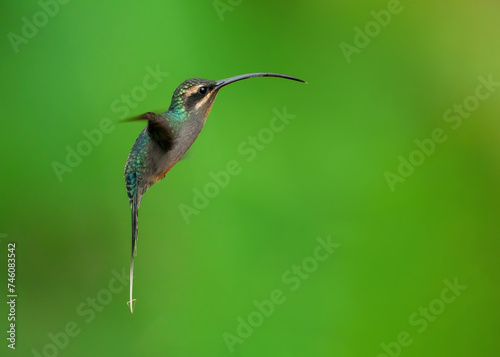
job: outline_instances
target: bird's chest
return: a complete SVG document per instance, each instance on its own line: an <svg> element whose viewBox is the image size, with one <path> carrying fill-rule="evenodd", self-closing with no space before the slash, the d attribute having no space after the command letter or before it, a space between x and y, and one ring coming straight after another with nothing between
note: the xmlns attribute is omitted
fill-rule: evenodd
<svg viewBox="0 0 500 357"><path fill-rule="evenodd" d="M185 145L179 145L174 143L173 147L168 151L159 150L155 150L155 154L151 158L151 162L150 162L152 174L152 184L164 178L168 172L182 157L189 147L186 148Z"/></svg>
<svg viewBox="0 0 500 357"><path fill-rule="evenodd" d="M150 164L151 164L153 175L152 174L153 183L163 178L168 172L185 154L197 138L202 128L204 123L196 122L188 122L175 131L175 136L172 147L167 152L156 145L154 141L150 141L152 155Z"/></svg>

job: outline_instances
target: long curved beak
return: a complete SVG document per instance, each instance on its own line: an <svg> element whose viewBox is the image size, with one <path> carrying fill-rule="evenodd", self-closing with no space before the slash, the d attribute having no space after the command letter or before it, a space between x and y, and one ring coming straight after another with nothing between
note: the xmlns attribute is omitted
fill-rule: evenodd
<svg viewBox="0 0 500 357"><path fill-rule="evenodd" d="M216 81L216 85L215 88L218 89L222 88L222 87L234 82L249 78L256 77L276 77L288 79L306 83L305 81L295 77L289 75L274 73L261 72L257 73L253 73L240 75L220 80Z"/></svg>

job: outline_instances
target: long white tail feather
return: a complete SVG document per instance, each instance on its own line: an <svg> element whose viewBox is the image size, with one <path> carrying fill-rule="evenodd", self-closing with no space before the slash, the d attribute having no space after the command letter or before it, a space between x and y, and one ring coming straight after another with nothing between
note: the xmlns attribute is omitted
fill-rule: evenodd
<svg viewBox="0 0 500 357"><path fill-rule="evenodd" d="M133 313L133 301L134 303L135 299L133 299L133 270L134 258L132 257L130 269L130 299L128 303L126 304L130 306L131 313Z"/></svg>

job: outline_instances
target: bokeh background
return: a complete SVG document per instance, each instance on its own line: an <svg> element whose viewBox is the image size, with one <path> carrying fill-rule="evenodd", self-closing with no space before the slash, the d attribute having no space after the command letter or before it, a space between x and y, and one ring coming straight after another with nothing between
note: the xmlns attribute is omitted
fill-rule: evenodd
<svg viewBox="0 0 500 357"><path fill-rule="evenodd" d="M275 1L101 1L56 3L45 1L2 2L0 89L2 97L0 203L1 295L6 300L7 243L17 243L17 350L9 351L4 333L1 355L31 356L435 356L498 356L499 280L500 87L493 85L487 99L473 99L481 78L500 81L500 4L490 1L402 1L399 5L384 1L333 2ZM250 79L222 89L202 132L185 159L145 194L140 211L138 254L135 267L135 313L129 314L127 283L113 278L129 271L130 211L122 175L128 152L145 123L122 123L123 117L168 108L173 90L187 77L218 79L255 71L281 72L305 79L309 85L273 78ZM243 170L187 223L178 209L181 204L192 205L193 191L213 182L209 173L222 171L230 160L236 160ZM277 288L287 298L246 337L229 349L223 333L238 336L239 317L245 319ZM418 148L415 141L429 139L437 127L447 135L411 174L389 187L387 171L397 175L400 162ZM237 146L269 127L270 121L283 108L294 117L249 163ZM320 236L341 245L315 268L312 257ZM305 261L311 272L294 292L283 277ZM347 60L340 44L355 46L356 26L365 33L367 24L372 34ZM153 90L141 90L149 68L165 72ZM461 125L442 119L448 110L453 110L468 102ZM383 15L388 6L401 10L377 30L372 12ZM84 131L95 132L104 122L108 130L88 148ZM78 149L92 151L71 166L66 161L67 152ZM446 289L445 280L467 286L455 294ZM3 332L8 328L6 303L0 308ZM53 165L66 165L68 170L58 175ZM135 95L128 105L121 102L126 95Z"/></svg>

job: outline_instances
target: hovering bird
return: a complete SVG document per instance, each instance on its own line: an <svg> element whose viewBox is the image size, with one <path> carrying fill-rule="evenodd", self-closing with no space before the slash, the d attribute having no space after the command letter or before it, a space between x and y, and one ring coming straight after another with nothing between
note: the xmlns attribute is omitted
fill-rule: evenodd
<svg viewBox="0 0 500 357"><path fill-rule="evenodd" d="M287 75L275 73L250 73L216 81L198 78L185 80L174 92L169 109L163 113L159 114L148 112L137 117L132 120L147 120L148 124L137 138L128 156L124 174L127 192L131 207L132 235L132 244L130 274L130 299L128 303L133 314L133 281L134 259L136 254L138 223L138 211L143 194L155 183L163 178L170 169L180 160L196 139L204 125L216 97L221 88L231 83L253 77L278 77L303 82L303 80Z"/></svg>

